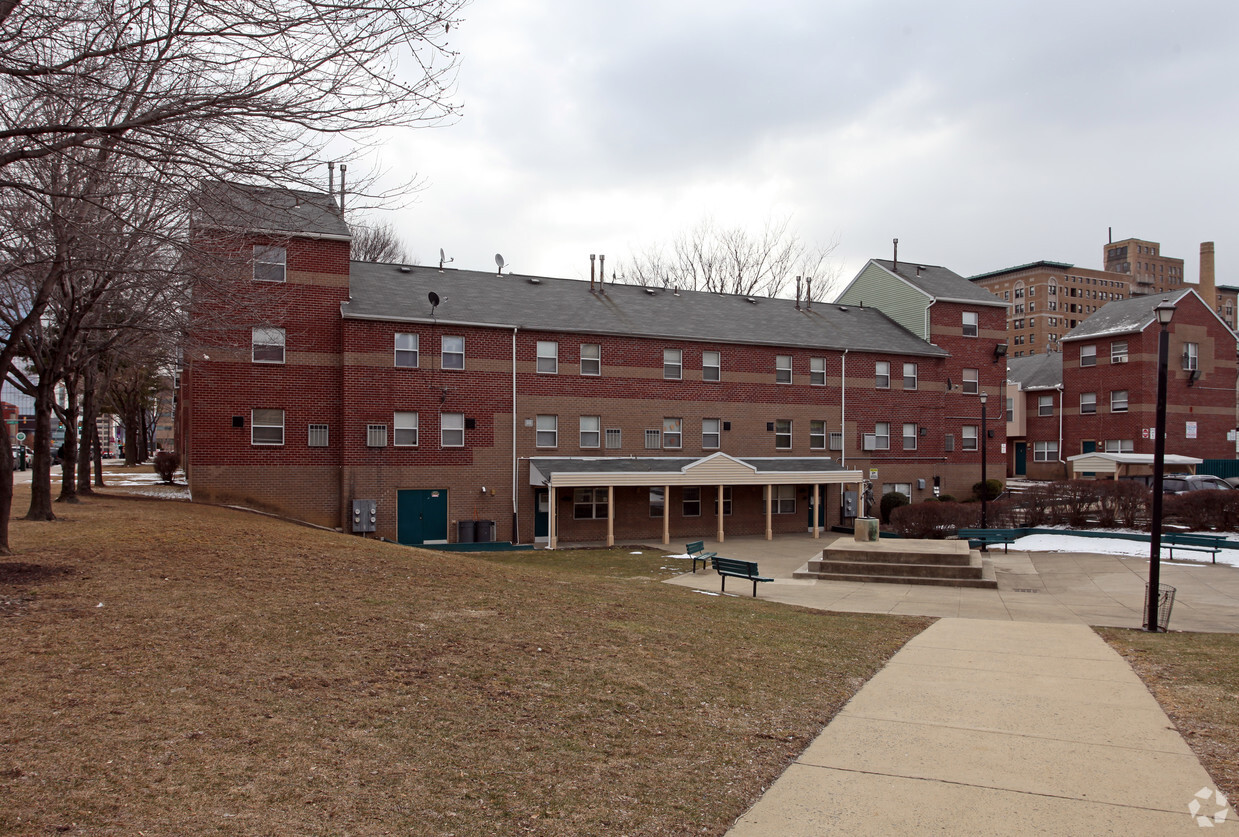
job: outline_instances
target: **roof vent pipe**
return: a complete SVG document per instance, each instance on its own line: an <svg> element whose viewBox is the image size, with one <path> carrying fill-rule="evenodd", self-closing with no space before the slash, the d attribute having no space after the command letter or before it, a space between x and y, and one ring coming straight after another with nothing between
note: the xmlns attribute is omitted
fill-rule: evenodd
<svg viewBox="0 0 1239 837"><path fill-rule="evenodd" d="M335 188L334 175L335 165L334 161L328 161L329 175L329 194L334 196L335 192Z"/></svg>
<svg viewBox="0 0 1239 837"><path fill-rule="evenodd" d="M599 283L601 287L605 282L605 255L602 253L599 257Z"/></svg>
<svg viewBox="0 0 1239 837"><path fill-rule="evenodd" d="M897 272L898 268L898 238L893 238L893 270Z"/></svg>
<svg viewBox="0 0 1239 837"><path fill-rule="evenodd" d="M805 310L811 310L812 291L811 286L811 277L806 280L805 305Z"/></svg>
<svg viewBox="0 0 1239 837"><path fill-rule="evenodd" d="M345 180L347 168L347 164L341 164L340 169L340 181L339 204L340 213L343 215L345 207Z"/></svg>
<svg viewBox="0 0 1239 837"><path fill-rule="evenodd" d="M796 295L795 306L796 310L800 310L801 290L801 276L796 276Z"/></svg>
<svg viewBox="0 0 1239 837"><path fill-rule="evenodd" d="M590 254L590 288L591 294L595 289L595 268L596 254Z"/></svg>

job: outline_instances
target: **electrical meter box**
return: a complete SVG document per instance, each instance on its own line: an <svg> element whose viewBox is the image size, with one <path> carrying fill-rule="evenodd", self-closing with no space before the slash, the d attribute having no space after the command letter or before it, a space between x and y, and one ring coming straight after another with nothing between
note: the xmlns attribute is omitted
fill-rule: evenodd
<svg viewBox="0 0 1239 837"><path fill-rule="evenodd" d="M376 531L376 500L353 500L352 505L352 532L357 533L367 533Z"/></svg>
<svg viewBox="0 0 1239 837"><path fill-rule="evenodd" d="M843 517L848 518L852 518L856 517L857 499L857 491L842 491L843 505Z"/></svg>

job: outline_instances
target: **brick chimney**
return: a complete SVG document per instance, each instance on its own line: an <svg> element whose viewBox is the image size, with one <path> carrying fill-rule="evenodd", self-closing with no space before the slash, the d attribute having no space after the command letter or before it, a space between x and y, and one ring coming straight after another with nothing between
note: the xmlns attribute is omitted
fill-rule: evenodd
<svg viewBox="0 0 1239 837"><path fill-rule="evenodd" d="M1202 242L1200 246L1200 267L1198 292L1212 311L1217 311L1217 302L1214 253L1214 242Z"/></svg>

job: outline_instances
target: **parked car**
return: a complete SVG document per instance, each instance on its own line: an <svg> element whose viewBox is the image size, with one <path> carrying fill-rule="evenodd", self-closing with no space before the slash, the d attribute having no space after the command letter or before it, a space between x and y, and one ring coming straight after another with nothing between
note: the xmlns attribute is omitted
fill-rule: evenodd
<svg viewBox="0 0 1239 837"><path fill-rule="evenodd" d="M1182 494L1200 490L1233 490L1236 486L1216 476L1205 474L1176 473L1163 475L1163 494ZM1138 475L1121 478L1139 482L1150 488L1153 480L1151 475Z"/></svg>

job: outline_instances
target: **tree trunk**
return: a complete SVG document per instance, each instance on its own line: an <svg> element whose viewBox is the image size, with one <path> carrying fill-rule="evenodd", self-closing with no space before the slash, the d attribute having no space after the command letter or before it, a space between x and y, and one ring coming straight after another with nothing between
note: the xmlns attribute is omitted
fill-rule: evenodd
<svg viewBox="0 0 1239 837"><path fill-rule="evenodd" d="M53 520L57 518L52 509L50 478L52 458L52 442L51 423L54 388L54 381L51 376L45 375L40 378L35 394L35 427L31 482L31 502L25 520Z"/></svg>
<svg viewBox="0 0 1239 837"><path fill-rule="evenodd" d="M93 363L89 363L82 379L82 432L79 447L77 485L78 495L93 495L91 477L92 451L97 448L97 413L95 387L95 372Z"/></svg>
<svg viewBox="0 0 1239 837"><path fill-rule="evenodd" d="M104 487L103 469L102 460L102 443L96 422L92 427L93 449L93 458L95 475L94 482L94 487Z"/></svg>
<svg viewBox="0 0 1239 837"><path fill-rule="evenodd" d="M62 474L61 489L57 502L75 503L80 502L77 493L77 475L76 471L79 443L77 426L80 413L78 398L80 378L76 372L70 372L64 376L68 406L62 411L62 420L65 428L61 459Z"/></svg>
<svg viewBox="0 0 1239 837"><path fill-rule="evenodd" d="M12 443L9 435L7 423L0 420L0 556L11 554L9 547L9 529L13 495L14 465L12 451Z"/></svg>

